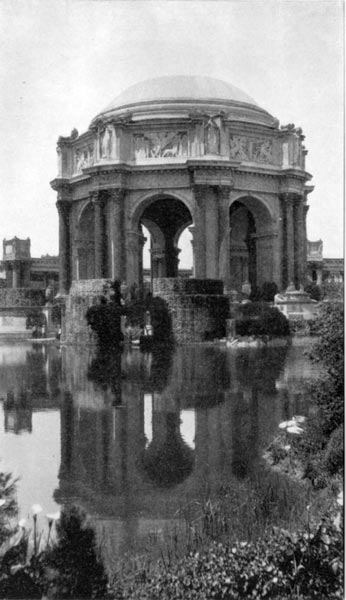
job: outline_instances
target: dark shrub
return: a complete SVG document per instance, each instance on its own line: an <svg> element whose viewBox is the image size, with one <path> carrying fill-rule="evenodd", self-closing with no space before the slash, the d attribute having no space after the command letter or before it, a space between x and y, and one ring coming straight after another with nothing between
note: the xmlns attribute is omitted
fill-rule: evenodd
<svg viewBox="0 0 346 600"><path fill-rule="evenodd" d="M306 293L308 293L311 299L318 301L320 301L321 297L321 289L317 284L313 283L309 283L305 288Z"/></svg>
<svg viewBox="0 0 346 600"><path fill-rule="evenodd" d="M149 305L149 309L151 321L151 324L153 328L153 336L155 342L165 342L169 343L172 339L172 328L171 317L169 312L167 303L160 297L157 296L152 298Z"/></svg>
<svg viewBox="0 0 346 600"><path fill-rule="evenodd" d="M277 293L278 292L278 288L275 282L264 282L261 289L261 300L264 301L268 302L272 302L274 301L274 297Z"/></svg>
<svg viewBox="0 0 346 600"><path fill-rule="evenodd" d="M285 336L289 335L289 323L285 316L276 308L270 307L268 304L259 302L255 302L242 305L239 308L242 317L236 321L236 334L242 336L260 336L264 335L273 336Z"/></svg>
<svg viewBox="0 0 346 600"><path fill-rule="evenodd" d="M54 303L52 307L52 320L55 326L56 325L60 325L61 323L62 311L61 304L57 303Z"/></svg>
<svg viewBox="0 0 346 600"><path fill-rule="evenodd" d="M99 344L101 348L116 347L123 341L123 335L121 329L121 309L115 302L107 302L106 297L101 297L99 304L90 307L87 311L85 316L87 323L97 335Z"/></svg>
<svg viewBox="0 0 346 600"><path fill-rule="evenodd" d="M256 286L252 286L251 293L249 298L253 303L261 301L261 290L260 288Z"/></svg>
<svg viewBox="0 0 346 600"><path fill-rule="evenodd" d="M86 522L85 514L76 507L72 507L62 512L61 517L57 524L57 543L52 549L47 551L45 558L45 564L54 575L50 578L50 591L52 597L62 599L73 598L77 599L88 598L105 598L107 591L107 580L103 565L97 555L94 530Z"/></svg>
<svg viewBox="0 0 346 600"><path fill-rule="evenodd" d="M344 464L344 428L341 424L337 429L335 429L331 435L326 448L325 457L325 466L328 472L333 475L342 471Z"/></svg>

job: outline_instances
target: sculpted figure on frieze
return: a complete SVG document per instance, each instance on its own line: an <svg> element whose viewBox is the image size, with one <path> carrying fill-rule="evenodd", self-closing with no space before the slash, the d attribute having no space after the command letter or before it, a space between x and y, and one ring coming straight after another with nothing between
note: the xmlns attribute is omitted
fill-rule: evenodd
<svg viewBox="0 0 346 600"><path fill-rule="evenodd" d="M111 125L107 125L100 135L100 157L106 159L111 157L112 156L113 134L113 129Z"/></svg>
<svg viewBox="0 0 346 600"><path fill-rule="evenodd" d="M150 154L150 147L149 139L143 135L142 134L134 136L135 154L136 159L139 159L148 158Z"/></svg>
<svg viewBox="0 0 346 600"><path fill-rule="evenodd" d="M213 119L209 119L205 129L205 149L207 154L220 154L220 130L219 128Z"/></svg>
<svg viewBox="0 0 346 600"><path fill-rule="evenodd" d="M248 146L249 146L247 138L240 136L230 136L230 158L237 160L250 160L249 154L249 150Z"/></svg>
<svg viewBox="0 0 346 600"><path fill-rule="evenodd" d="M187 132L148 132L145 134L140 134L134 135L134 150L136 159L153 158L162 158L182 156L186 156L188 153L188 139Z"/></svg>
<svg viewBox="0 0 346 600"><path fill-rule="evenodd" d="M88 167L93 165L94 161L94 149L92 144L88 146L83 148L79 148L75 150L74 171L76 173L81 173L84 168Z"/></svg>
<svg viewBox="0 0 346 600"><path fill-rule="evenodd" d="M253 154L252 161L266 163L272 162L273 156L272 142L269 140L262 142L256 142L253 147Z"/></svg>

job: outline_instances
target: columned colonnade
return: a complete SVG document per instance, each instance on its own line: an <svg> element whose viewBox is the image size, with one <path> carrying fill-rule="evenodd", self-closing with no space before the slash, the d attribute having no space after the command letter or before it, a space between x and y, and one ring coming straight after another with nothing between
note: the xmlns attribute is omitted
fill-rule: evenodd
<svg viewBox="0 0 346 600"><path fill-rule="evenodd" d="M89 192L89 203L93 208L93 227L90 243L93 249L94 273L92 279L108 278L124 281L128 284L141 284L143 275L142 253L145 240L138 223L131 222L127 207L127 190L121 188ZM260 284L263 271L262 281L274 280L281 290L291 283L298 287L305 282L306 248L306 216L308 208L301 195L293 193L283 193L278 196L278 219L268 219L264 233L258 232L252 236L260 258L262 248L263 259L258 259L260 263L257 269ZM193 224L189 227L192 237L194 263L193 268L193 276L200 279L222 279L226 288L232 288L230 209L232 202L232 185L193 185ZM73 235L71 228L73 205L69 192L60 193L57 205L59 217L60 263L60 294L68 294L72 279L80 279L78 251L77 252L77 266L73 266ZM152 246L151 251L152 277L166 276L166 260L174 263L173 272L178 272L178 248L170 248L168 255L159 247Z"/></svg>

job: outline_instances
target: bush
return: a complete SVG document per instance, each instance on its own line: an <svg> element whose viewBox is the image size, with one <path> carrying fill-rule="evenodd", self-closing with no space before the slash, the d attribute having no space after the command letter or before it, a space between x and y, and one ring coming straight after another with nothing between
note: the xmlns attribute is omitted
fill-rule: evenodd
<svg viewBox="0 0 346 600"><path fill-rule="evenodd" d="M278 287L275 282L264 282L261 289L261 300L267 302L272 302L274 301L274 297L278 292Z"/></svg>
<svg viewBox="0 0 346 600"><path fill-rule="evenodd" d="M343 433L344 411L344 338L343 334L344 322L343 305L324 303L322 307L317 323L320 334L318 341L314 344L310 356L311 360L319 364L321 369L321 374L311 387L311 395L317 406L317 414L307 422L305 434L294 441L295 452L300 455L305 468L306 477L310 479L315 487L326 487L331 477L342 473L343 469L344 446Z"/></svg>
<svg viewBox="0 0 346 600"><path fill-rule="evenodd" d="M107 302L106 297L101 297L99 304L90 307L87 311L85 316L87 323L96 334L101 348L117 347L123 340L123 335L121 329L121 308L113 302Z"/></svg>
<svg viewBox="0 0 346 600"><path fill-rule="evenodd" d="M306 293L308 293L311 299L318 301L320 301L322 295L320 286L314 283L309 283L305 288Z"/></svg>
<svg viewBox="0 0 346 600"><path fill-rule="evenodd" d="M96 552L96 544L94 531L91 526L86 523L86 516L81 510L74 506L62 512L60 519L57 523L57 543L51 550L47 550L44 556L43 564L45 569L49 574L48 586L50 595L54 598L64 599L71 598L105 598L107 593L107 579L103 565Z"/></svg>
<svg viewBox="0 0 346 600"><path fill-rule="evenodd" d="M342 424L338 428L333 431L327 444L325 455L325 467L328 472L332 475L339 473L343 470L344 462L344 428Z"/></svg>
<svg viewBox="0 0 346 600"><path fill-rule="evenodd" d="M286 336L290 333L288 320L277 308L271 307L268 304L260 302L256 303L255 302L242 305L238 308L241 314L241 318L236 320L236 334L242 336L261 336L265 335L272 336Z"/></svg>
<svg viewBox="0 0 346 600"><path fill-rule="evenodd" d="M213 543L208 550L202 553L193 553L171 565L163 565L153 573L142 572L139 576L116 586L116 598L131 600L169 600L178 599L191 600L255 598L268 599L303 598L320 600L328 598L343 599L343 571L342 558L343 536L330 522L323 522L313 529L294 534L275 528L272 534L256 542L237 542L231 545L226 545Z"/></svg>

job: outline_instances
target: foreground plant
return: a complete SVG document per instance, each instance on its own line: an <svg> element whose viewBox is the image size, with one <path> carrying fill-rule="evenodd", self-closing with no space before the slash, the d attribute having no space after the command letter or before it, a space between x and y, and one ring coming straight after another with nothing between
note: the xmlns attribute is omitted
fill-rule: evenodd
<svg viewBox="0 0 346 600"><path fill-rule="evenodd" d="M202 553L195 552L168 567L162 564L156 570L149 573L143 571L125 581L117 582L114 587L114 598L125 600L206 600L210 598L235 600L252 598L284 600L288 598L318 600L343 599L342 531L336 527L331 520L323 520L319 525L294 534L275 528L271 534L255 542L237 542L231 545L212 543L208 550Z"/></svg>

